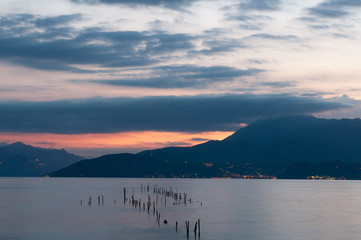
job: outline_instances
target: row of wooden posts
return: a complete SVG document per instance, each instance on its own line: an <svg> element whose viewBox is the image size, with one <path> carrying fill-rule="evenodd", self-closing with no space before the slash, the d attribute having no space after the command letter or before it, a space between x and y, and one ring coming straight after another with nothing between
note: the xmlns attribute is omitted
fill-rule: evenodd
<svg viewBox="0 0 361 240"><path fill-rule="evenodd" d="M185 206L189 200L190 204L192 202L191 198L188 199L187 193L183 193L183 199L181 193L178 193L178 188L176 192L172 190L172 187L168 190L163 188L157 187L156 184L153 188L153 193L156 194L156 200L152 202L149 194L148 195L148 201L142 203L142 199L135 199L134 194L132 194L130 199L127 198L127 190L124 186L123 191L123 203L126 204L128 200L132 207L142 209L143 207L143 211L147 211L149 215L150 209L153 205L153 215L155 215L157 224L160 225L161 221L161 214L156 210L156 206L158 206L158 195L161 195L161 205L163 205L163 196L164 198L164 206L166 206L167 201L167 197L170 197L174 199L173 205L179 205L183 202ZM195 224L194 229L194 234L200 236L200 219L198 219ZM104 195L99 195L97 198L98 202L98 206L104 205ZM141 193L149 193L150 188L149 189L149 185L145 186L141 185ZM190 227L190 222L185 220L186 231L187 237L189 237ZM92 207L92 198L93 197L89 196L88 205ZM178 221L176 221L176 232L178 232ZM165 218L163 222L166 225L168 222ZM82 199L80 202L81 206L83 204ZM115 199L114 204L117 203ZM132 192L134 193L134 188Z"/></svg>
<svg viewBox="0 0 361 240"><path fill-rule="evenodd" d="M103 205L104 205L104 195L102 195L100 196L99 194L98 199L98 206ZM92 204L92 198L93 197L89 196L88 205L91 206ZM80 199L80 205L84 204L83 203L82 199L81 201Z"/></svg>

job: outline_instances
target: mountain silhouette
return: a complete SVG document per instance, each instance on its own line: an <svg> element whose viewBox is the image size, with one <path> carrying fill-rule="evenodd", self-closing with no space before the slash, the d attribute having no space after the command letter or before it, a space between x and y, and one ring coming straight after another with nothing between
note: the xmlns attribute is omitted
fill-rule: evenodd
<svg viewBox="0 0 361 240"><path fill-rule="evenodd" d="M183 163L193 164L193 172L202 172L201 167L210 164L219 168L227 168L230 174L240 174L251 173L255 174L280 175L293 162L307 162L311 164L316 164L327 161L340 161L361 164L361 119L321 119L310 116L289 116L285 117L260 120L238 131L221 141L211 141L190 147L171 147L144 151L137 154L121 155L108 155L108 158L114 159L111 165L105 167L98 176L108 176L108 171L112 171L120 166L125 169L135 169L133 174L138 172L133 166L141 162L158 164L166 162L179 165ZM101 166L102 157L94 160L85 160L80 164L73 165L61 172L60 176L71 176L66 172L71 170L72 176L80 176L80 172L89 164L96 162ZM158 167L168 174L175 170L169 167ZM138 171L147 171L148 167L139 165ZM151 171L141 176L152 175L155 171ZM219 176L220 170L213 172ZM59 176L59 172L52 175ZM95 167L92 171L98 171ZM124 175L118 174L119 178ZM204 175L205 178L211 175Z"/></svg>
<svg viewBox="0 0 361 240"><path fill-rule="evenodd" d="M34 147L29 145L26 145L20 142L17 142L12 144L3 146L0 147L0 176L14 176L29 177L42 176L48 173L65 167L81 160L82 158L73 154L68 153L63 149L59 150Z"/></svg>

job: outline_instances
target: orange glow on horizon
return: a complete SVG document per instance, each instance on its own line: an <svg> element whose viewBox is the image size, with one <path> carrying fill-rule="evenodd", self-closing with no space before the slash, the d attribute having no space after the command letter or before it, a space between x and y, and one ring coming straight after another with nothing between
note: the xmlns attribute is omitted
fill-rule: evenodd
<svg viewBox="0 0 361 240"><path fill-rule="evenodd" d="M119 148L136 148L151 149L172 146L190 146L211 140L221 140L232 134L234 132L223 132L219 131L209 132L190 133L174 132L142 131L137 132L104 133L86 134L63 134L41 133L0 133L0 142L12 143L16 142L20 142L37 147L62 149L73 149L75 148L84 149Z"/></svg>

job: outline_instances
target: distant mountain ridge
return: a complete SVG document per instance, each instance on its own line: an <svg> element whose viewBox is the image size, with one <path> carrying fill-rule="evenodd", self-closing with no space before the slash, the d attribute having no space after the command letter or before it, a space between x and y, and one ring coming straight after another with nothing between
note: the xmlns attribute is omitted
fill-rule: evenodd
<svg viewBox="0 0 361 240"><path fill-rule="evenodd" d="M236 132L222 141L211 141L191 147L172 147L145 151L131 155L107 155L113 159L112 165L106 166L102 170L104 178L108 176L106 168L125 168L133 169L132 166L138 162L145 162L150 161L159 164L158 172L171 173L166 167L160 167L166 162L175 164L193 164L193 173L202 172L202 166L217 166L218 170L212 173L222 176L255 174L259 176L266 175L279 175L293 162L308 162L313 165L326 161L337 161L361 164L361 119L319 119L312 116L289 116L287 117L275 118L260 120ZM80 165L73 165L52 174L52 176L71 176L84 176L95 175L95 172L85 174L84 169L89 164L102 161L102 157L97 159L86 160ZM155 171L148 169L148 173L140 176L148 176L153 175ZM203 177L211 177L205 171ZM118 177L126 176L119 173ZM134 161L127 160L134 157ZM183 175L179 171L176 175ZM139 176L136 171L132 173ZM140 165L139 169L145 170ZM98 171L94 167L92 171Z"/></svg>
<svg viewBox="0 0 361 240"><path fill-rule="evenodd" d="M35 147L28 145L26 145L20 142L17 142L12 144L0 146L0 176L17 177L31 177L42 176L50 172L52 172L65 167L81 160L82 158L76 155L68 153L63 149L59 150L55 149L50 149Z"/></svg>

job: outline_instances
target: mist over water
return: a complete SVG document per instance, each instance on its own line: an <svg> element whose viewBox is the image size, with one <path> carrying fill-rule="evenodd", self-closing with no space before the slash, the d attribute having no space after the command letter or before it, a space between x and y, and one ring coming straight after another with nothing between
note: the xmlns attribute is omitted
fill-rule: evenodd
<svg viewBox="0 0 361 240"><path fill-rule="evenodd" d="M190 239L198 238L193 232L195 222L200 218L201 224L200 239L255 239L264 240L315 239L359 239L361 232L361 181L315 181L293 180L235 180L193 179L143 179L59 178L0 178L0 239L172 239L187 239L185 221L190 221ZM124 204L123 199L123 188L126 187L128 200L134 194L135 198L147 202L149 193L153 203L157 197L152 191L155 184L159 187L182 193L186 192L192 203L174 205L172 197L167 197L166 207L164 203L164 196L158 195L158 205L156 209L162 214L159 226L153 212L133 207L128 201ZM98 205L97 196L104 195L104 205ZM141 186L146 187L148 184L150 188L149 192L141 193ZM88 197L92 196L92 206L88 205ZM179 222L178 232L175 231L175 221ZM167 218L168 224L162 222Z"/></svg>

